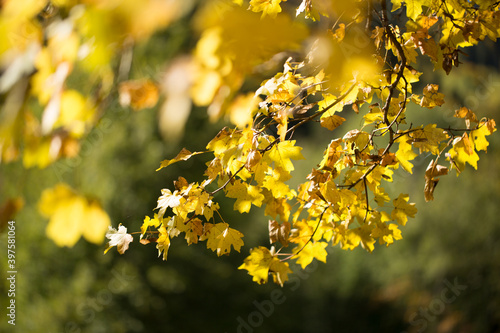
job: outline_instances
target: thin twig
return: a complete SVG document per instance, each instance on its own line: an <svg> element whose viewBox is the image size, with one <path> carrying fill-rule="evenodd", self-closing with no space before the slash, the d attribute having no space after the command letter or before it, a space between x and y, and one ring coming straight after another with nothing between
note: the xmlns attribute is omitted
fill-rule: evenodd
<svg viewBox="0 0 500 333"><path fill-rule="evenodd" d="M326 211L330 206L326 206L328 207L325 207L319 218L318 222L313 232L308 240L296 253L292 254L287 257L280 260L281 261L285 261L290 259L293 257L298 255L312 240L320 225L323 218L323 216Z"/></svg>

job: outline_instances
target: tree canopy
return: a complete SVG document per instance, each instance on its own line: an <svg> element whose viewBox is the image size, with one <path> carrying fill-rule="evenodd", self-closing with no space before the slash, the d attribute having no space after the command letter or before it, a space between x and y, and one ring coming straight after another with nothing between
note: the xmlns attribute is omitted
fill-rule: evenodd
<svg viewBox="0 0 500 333"><path fill-rule="evenodd" d="M487 38L496 41L500 33L499 3L492 1L331 1L327 0L281 1L210 1L202 4L174 1L84 1L81 5L68 1L7 1L2 7L0 26L5 36L0 45L2 53L0 145L2 164L22 159L24 167L46 167L61 159L77 161L84 148L81 141L95 129L110 126L106 113L110 104L118 102L125 108L137 110L153 107L160 101L158 128L168 142L178 140L192 108L205 107L212 122L221 119L230 122L198 152L186 146L175 156L158 163L158 173L173 164L189 160L207 167L196 181L179 175L173 186L165 186L156 204L156 213L145 217L141 229L129 232L124 224L113 229L110 219L97 198L87 197L63 182L44 191L39 201L40 212L49 219L46 234L59 246L73 246L81 237L98 245L108 238L108 248L115 246L123 254L136 236L144 244L155 244L159 255L166 261L172 238L181 235L189 245L202 242L219 256L243 250L251 253L238 268L246 270L258 284L266 283L269 277L282 286L289 278L291 261L305 268L315 259L326 263L328 246L349 250L360 246L371 253L377 244L388 246L401 238L407 221L418 213L403 183L398 184L396 193L386 190L399 169L413 176L414 162L419 156L432 156L425 173L414 176L425 178L424 201L432 201L439 178L453 172L458 176L467 166L476 169L479 156L488 150L487 137L496 131L495 121L463 105L457 108L453 117L443 117L439 123L420 123L415 114L426 108L437 114L447 99L436 83L422 81L428 71L456 72L467 50ZM136 47L162 29L188 17L199 38L180 56L171 61L163 73L154 77L129 78ZM233 199L233 210L243 215L258 206L263 215L259 222L268 226L269 243L244 244L244 234L220 213L219 196ZM304 158L300 132L323 131L331 140L318 161L310 161L310 172L305 179L294 179L294 163ZM10 204L16 210L21 204L14 199Z"/></svg>

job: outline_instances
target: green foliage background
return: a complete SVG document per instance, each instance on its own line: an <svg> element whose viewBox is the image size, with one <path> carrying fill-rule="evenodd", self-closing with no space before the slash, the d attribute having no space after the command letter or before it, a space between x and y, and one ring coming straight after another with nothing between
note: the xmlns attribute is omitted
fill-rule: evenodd
<svg viewBox="0 0 500 333"><path fill-rule="evenodd" d="M420 212L403 229L404 239L387 248L378 246L372 255L358 248L352 252L333 250L327 264L315 264L297 275L282 289L274 285L256 285L244 271L236 270L250 250L246 245L239 254L219 258L203 246L186 246L181 239L174 239L167 263L156 257L155 246L142 246L136 241L131 244L132 250L121 256L115 251L103 256L104 245L96 246L80 240L74 248L59 248L45 237L46 222L37 211L37 201L43 189L63 180L83 192L99 199L115 224L124 223L130 231L138 230L145 215L150 215L161 189L170 186L180 173L190 181L197 181L204 162L202 155L155 173L161 160L174 156L183 146L193 151L202 149L221 127L221 123L211 125L204 109L193 109L184 138L177 144L163 141L158 131L156 109L134 112L113 103L106 112L105 120L90 133L78 158L60 161L44 170L25 170L19 162L0 166L0 203L10 197L23 195L26 207L15 217L18 274L16 284L17 317L15 328L8 324L4 314L0 321L1 332L221 332L500 332L500 232L498 196L500 185L498 167L500 160L498 135L493 135L487 155L481 157L477 173L469 167L458 182L454 174L441 178L433 203L425 203L423 198L424 172L430 160L420 158L414 177L398 172L393 188L394 192L400 186L411 187L410 197L416 202ZM446 97L446 105L430 110L414 110L412 122L449 120L458 105L477 102L477 114L498 119L500 76L498 72L498 53L492 45L486 44L464 64L448 76L430 72L428 80L439 84ZM186 22L178 22L164 32L157 34L135 52L132 77L157 76L165 60L186 50L192 42ZM268 221L256 210L244 215L232 211L232 201L220 198L223 216L245 234L245 244L265 242ZM306 175L313 166L310 161L320 159L325 144L331 140L318 125L303 132L298 140L304 147L305 160L297 163L296 175ZM466 287L449 304L442 301L445 289L455 282ZM7 306L5 269L1 269L1 314ZM6 267L6 230L0 234L1 264ZM352 114L346 123L360 121Z"/></svg>

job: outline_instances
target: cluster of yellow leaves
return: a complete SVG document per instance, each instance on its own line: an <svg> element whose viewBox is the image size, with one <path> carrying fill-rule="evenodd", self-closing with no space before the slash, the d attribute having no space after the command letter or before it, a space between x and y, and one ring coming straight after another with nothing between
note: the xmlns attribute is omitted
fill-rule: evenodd
<svg viewBox="0 0 500 333"><path fill-rule="evenodd" d="M464 170L466 162L476 169L477 169L477 162L479 159L477 152L482 150L486 151L489 144L485 137L496 131L496 125L495 120L491 119L487 121L482 121L478 124L477 129L472 130L470 133L465 132L460 136L455 137L452 142L453 147L448 152L446 155L451 162L453 168L457 170L457 175Z"/></svg>
<svg viewBox="0 0 500 333"><path fill-rule="evenodd" d="M409 9L410 21L404 34L396 27L377 27L371 35L378 50L383 44L400 62L380 73L380 64L370 65L363 59L345 72L332 71L331 62L336 60L328 51L322 56L330 61L323 70L316 69L321 62L312 58L321 54L321 40L311 50L305 62L295 62L289 57L285 62L283 71L264 81L254 95L240 95L229 109L239 129L224 128L207 144L207 150L214 155L205 172L206 180L197 186L207 198L222 190L227 198L235 198L234 209L242 213L249 212L252 206L262 207L269 220L270 249L262 246L255 247L239 268L247 271L257 283L266 283L270 274L276 283L283 285L291 271L287 261L293 260L304 269L315 259L326 263L328 245L350 250L360 246L370 252L374 250L376 242L387 246L402 238L400 227L418 212L406 193L390 198L382 183L392 181L393 171L400 167L409 173L413 172L412 160L424 152L435 155L425 174L424 196L427 201L432 200L439 177L447 174L450 168L437 164L442 156L447 156L452 166L460 170L465 162L475 165L475 150L485 150L488 144L484 137L496 131L494 120L479 121L471 110L464 108L457 110L456 116L465 119L467 130L460 137L455 134L460 130L439 128L434 123L414 128L405 122L407 105L411 102L430 109L443 105L444 97L436 84L428 84L420 95L412 93L412 84L419 81L420 73L409 65L416 60L415 48L435 61L442 59L429 32L437 21L433 16L416 15L420 5L416 4ZM318 118L321 126L331 131L336 130L346 119L336 114L350 104L356 113L366 103L371 103L362 129L353 129L331 142L325 150L321 162L294 191L287 183L294 169L293 160L303 159L301 149L292 138L295 128ZM219 254L229 253L232 245L238 252L242 244L240 233L223 221L218 223L202 222L196 217L200 210L190 217L182 210L192 196L177 186L175 191L163 190L158 205L160 218L169 207L175 215L172 221L199 221L195 235L200 240L207 240L207 247ZM278 15L279 2L252 2L250 9L263 13L262 17ZM333 34L333 46L342 51L342 44L351 42L346 24L342 23ZM184 148L175 158L163 161L160 168L197 155ZM161 234L177 230L174 234L186 230L170 221ZM303 1L301 10L310 16L314 7L311 1ZM374 142L374 136L385 138L386 147ZM332 76L338 75L340 84L331 84ZM223 60L214 54L214 63L223 64ZM274 126L277 136L268 130ZM210 239L211 229L215 235Z"/></svg>
<svg viewBox="0 0 500 333"><path fill-rule="evenodd" d="M252 0L250 4L250 10L228 3L223 7L219 1L211 1L207 3L196 19L198 29L202 30L201 37L196 46L192 62L195 69L190 92L191 97L196 105L209 105L208 111L211 118L215 119L223 115L229 104L229 100L242 85L244 81L244 77L253 71L254 67L268 60L277 53L286 50L298 50L302 41L307 37L308 31L305 25L298 22L293 22L289 16L283 13L276 15L281 9L280 4L281 0L266 1ZM238 125L242 123L239 117L234 117L231 113L231 121ZM262 11L262 17L257 16L253 11ZM269 38L271 31L273 36L279 36L279 38Z"/></svg>
<svg viewBox="0 0 500 333"><path fill-rule="evenodd" d="M265 247L260 246L251 251L251 255L247 257L239 268L242 269L246 269L253 277L253 281L254 281L260 284L267 283L269 274L271 274L274 282L281 285L288 280L288 274L292 272L289 267L288 263L282 261L270 250Z"/></svg>
<svg viewBox="0 0 500 333"><path fill-rule="evenodd" d="M207 241L207 248L217 253L218 256L229 254L232 248L239 252L243 244L242 233L232 228L226 222L214 223L208 222L214 219L214 213L219 208L218 204L212 201L213 197L204 187L196 183L188 184L184 178L180 177L175 183L176 190L172 192L168 189L162 189L162 195L158 200L158 206L159 212L152 218L146 217L141 228L141 243L145 244L156 242L159 255L163 254L163 260L167 260L168 250L170 246L170 239L184 232L186 241L189 245L201 241ZM173 216L165 216L167 209L172 212ZM206 221L204 223L200 217Z"/></svg>
<svg viewBox="0 0 500 333"><path fill-rule="evenodd" d="M384 188L385 182L392 182L394 169L401 168L412 174L414 159L421 154L432 154L433 158L425 173L424 198L432 201L439 179L454 168L459 175L467 163L477 169L478 152L488 150L487 137L497 130L494 120L477 117L472 110L460 107L455 116L464 120L466 129L440 128L435 124L409 125L405 122L408 103L435 110L445 103L437 84L427 84L420 95L411 86L418 82L422 73L417 70L419 53L447 73L460 64L461 48L469 47L486 38L496 40L500 35L499 3L490 1L405 1L399 0L383 1L380 6L366 5L367 1L302 0L296 9L294 19L284 7L295 4L284 0L229 0L200 2L193 21L200 36L191 55L174 61L162 83L167 98L160 119L164 132L167 124L184 124L191 105L206 106L212 121L226 114L237 129L223 128L205 149L213 158L206 164L205 181L190 183L180 176L172 189L162 189L153 219L147 216L141 228L141 243L155 243L160 255L167 259L171 238L183 234L188 244L206 241L207 248L221 255L241 250L243 234L224 221L213 198L219 192L234 200L234 210L247 214L253 206L261 207L269 218L270 248L254 247L242 266L259 283L267 282L269 274L280 286L288 279L290 259L304 268L315 259L326 263L328 244L351 250L359 246L373 252L376 243L388 245L402 238L400 229L418 211L403 192L391 198ZM65 1L9 0L1 4L0 31L5 38L0 39L0 90L2 105L0 112L0 162L22 159L25 167L45 167L60 158L77 156L79 141L96 124L103 112L102 102L117 82L121 106L138 110L156 106L161 89L151 80L127 80L133 46L182 15L190 2L171 0L123 1L115 2L87 1L81 4ZM61 184L44 192L40 201L40 212L50 219L46 233L60 246L71 246L82 236L93 243L101 242L110 220L97 203L78 195L66 185ZM295 161L304 158L294 135L297 127L317 121L323 128L335 133L341 130L350 110L363 113L363 128L348 129L331 140L318 164L295 190L289 184ZM117 229L108 229L109 247L116 246L122 254L133 239L123 225ZM248 74L264 74L268 77L254 93L241 92ZM183 149L173 158L162 161L159 170L202 153ZM89 78L88 87L70 88L67 82L77 70ZM388 8L394 12L405 12L408 19L403 27L389 21ZM327 21L313 26L314 36L309 36L309 26L303 22L302 14L306 19ZM284 71L268 76L266 70L284 62ZM115 63L120 63L117 73L110 65ZM450 161L450 168L441 164L443 159ZM172 113L182 113L174 123ZM316 27L330 27L321 33Z"/></svg>
<svg viewBox="0 0 500 333"><path fill-rule="evenodd" d="M165 27L182 14L182 6L175 0L148 0L140 3L130 0L117 2L87 2L80 4L69 1L42 1L22 0L3 2L0 14L0 29L2 36L0 43L0 93L2 97L0 116L0 162L10 162L22 158L25 167L45 167L62 157L75 157L79 151L79 141L97 123L100 104L111 91L115 75L111 65L122 51L126 54L133 44L146 39L157 30ZM128 81L120 85L120 99L123 105L131 105L135 110L155 105L158 98L158 88L150 81ZM76 67L80 77L84 75L89 78L88 85L80 85L77 90L69 88L66 83L73 75Z"/></svg>
<svg viewBox="0 0 500 333"><path fill-rule="evenodd" d="M448 74L452 69L460 65L458 47L471 47L487 37L495 42L500 35L500 17L496 13L498 9L498 3L487 1L470 1L466 2L454 1L439 2L427 0L408 1L392 0L392 11L399 11L402 6L406 7L406 14L409 19L406 24L407 31L402 36L404 40L403 46L408 59L415 64L416 58L415 48L419 50L422 55L428 56L437 68L442 68ZM440 34L432 34L428 31L439 29ZM439 28L435 28L439 22Z"/></svg>

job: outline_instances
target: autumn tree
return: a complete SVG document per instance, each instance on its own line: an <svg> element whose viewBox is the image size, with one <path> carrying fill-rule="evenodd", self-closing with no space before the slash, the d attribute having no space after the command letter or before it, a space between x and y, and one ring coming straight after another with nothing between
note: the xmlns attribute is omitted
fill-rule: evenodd
<svg viewBox="0 0 500 333"><path fill-rule="evenodd" d="M199 5L191 20L200 37L190 54L174 60L158 79L128 80L134 46L188 12L178 1L147 1L140 4L130 0L116 6L104 1L89 1L77 6L69 2L26 1L32 6L8 0L2 8L1 26L7 34L1 45L3 70L0 85L3 101L0 143L3 163L21 159L25 167L45 167L58 159L77 157L81 139L101 121L112 98L135 110L155 106L161 94L165 97L159 112L159 128L170 141L178 136L193 105L206 107L210 120L225 119L233 125L222 128L203 151L191 152L188 147L159 165L158 172L174 163L191 159L205 163L201 155L208 156L203 181L193 182L179 175L172 187L164 187L158 200L155 214L145 217L140 231L129 232L122 224L115 230L98 202L83 196L63 183L45 191L40 200L40 211L50 219L46 234L61 246L73 246L81 236L92 242L101 243L107 230L108 250L115 245L122 254L136 234L142 244L153 243L166 261L172 237L183 236L188 244L203 242L219 256L242 250L244 235L222 216L216 195L234 199L233 209L244 215L255 206L263 209L262 223L268 225L270 244L246 244L251 252L241 266L257 283L266 283L270 275L280 286L289 278L291 261L304 268L315 259L326 263L328 245L349 251L360 246L371 253L377 243L388 246L401 238L404 225L418 212L403 183L392 197L385 188L399 168L413 175L413 161L422 154L433 156L424 174L414 174L425 179L424 200L432 200L440 177L452 172L458 176L468 164L476 169L480 151L487 152L487 136L495 132L495 121L461 106L446 125L431 123L415 124L408 120L416 107L430 109L437 113L446 100L436 83L419 81L424 70L454 72L469 48L488 38L495 42L500 33L499 3L494 1L379 1L365 0L353 1L305 0L299 3L276 0L210 1ZM294 161L303 159L301 144L295 133L304 127L327 129L332 140L323 150L322 160L310 161L311 172L296 189L290 188L289 181L293 177ZM250 90L253 79L278 67L280 72L270 74L256 89ZM88 78L88 84L74 89L71 79L75 72ZM353 129L341 125L353 115L362 116L363 122Z"/></svg>

